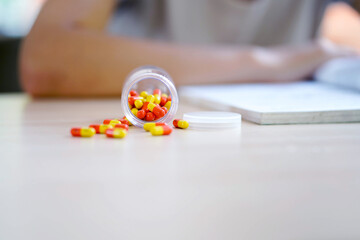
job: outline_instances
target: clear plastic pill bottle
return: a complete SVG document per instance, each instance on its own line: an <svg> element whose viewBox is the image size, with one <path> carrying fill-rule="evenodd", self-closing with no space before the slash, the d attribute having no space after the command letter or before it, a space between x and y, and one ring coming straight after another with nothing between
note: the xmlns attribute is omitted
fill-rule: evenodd
<svg viewBox="0 0 360 240"><path fill-rule="evenodd" d="M166 114L162 117L150 122L161 122L170 123L173 119L177 111L179 102L178 94L173 81L168 73L164 70L158 67L152 66L143 66L138 68L137 68L130 73L126 79L123 87L121 99L121 104L122 110L127 119L135 126L139 127L143 127L143 125L150 121L147 121L140 119L132 113L131 109L128 102L130 91L134 90L140 94L141 92L145 91L152 94L155 89L160 89L162 94L165 94L171 97L171 106Z"/></svg>

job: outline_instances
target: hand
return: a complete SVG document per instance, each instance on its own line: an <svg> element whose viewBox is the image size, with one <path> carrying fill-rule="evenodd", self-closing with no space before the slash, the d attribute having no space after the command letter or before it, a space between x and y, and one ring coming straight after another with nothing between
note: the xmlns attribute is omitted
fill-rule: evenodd
<svg viewBox="0 0 360 240"><path fill-rule="evenodd" d="M342 51L353 52L360 54L360 14L348 5L344 3L335 3L330 5L329 5L325 12L321 25L321 31L320 42L324 47L330 51L332 51L336 54Z"/></svg>

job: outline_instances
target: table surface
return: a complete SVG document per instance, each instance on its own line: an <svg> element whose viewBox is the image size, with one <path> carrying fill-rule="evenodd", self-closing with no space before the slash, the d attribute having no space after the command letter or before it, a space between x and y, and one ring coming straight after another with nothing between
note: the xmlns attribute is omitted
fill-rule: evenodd
<svg viewBox="0 0 360 240"><path fill-rule="evenodd" d="M243 121L241 131L213 131L175 130L171 136L153 137L141 129L131 128L126 139L108 139L101 134L89 139L71 137L69 131L71 127L100 123L104 119L122 116L119 99L51 99L33 100L25 95L0 95L0 239L172 239L360 239L360 124L287 125L277 126L261 126ZM178 117L185 112L203 110L184 104L179 107Z"/></svg>

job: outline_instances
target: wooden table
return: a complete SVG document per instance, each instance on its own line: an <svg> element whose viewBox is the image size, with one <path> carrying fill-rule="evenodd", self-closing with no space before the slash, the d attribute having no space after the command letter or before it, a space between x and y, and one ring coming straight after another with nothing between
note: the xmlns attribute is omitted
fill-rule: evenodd
<svg viewBox="0 0 360 240"><path fill-rule="evenodd" d="M243 121L242 131L213 131L175 130L172 135L164 137L152 137L141 129L130 128L127 139L108 139L101 134L90 139L72 138L69 133L71 127L99 123L104 119L122 116L119 99L51 99L33 100L25 95L0 95L0 151L0 239L87 239L207 239L360 239L360 124L293 125L277 126L261 126ZM185 112L202 110L188 105L181 105L177 116Z"/></svg>

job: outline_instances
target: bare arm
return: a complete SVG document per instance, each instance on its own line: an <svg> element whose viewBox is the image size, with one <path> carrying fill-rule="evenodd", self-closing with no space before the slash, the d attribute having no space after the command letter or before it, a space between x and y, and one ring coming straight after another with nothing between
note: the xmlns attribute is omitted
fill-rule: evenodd
<svg viewBox="0 0 360 240"><path fill-rule="evenodd" d="M224 82L285 81L292 81L297 80L309 74L320 64L332 56L321 45L314 43L307 46L296 48L265 49L229 47L208 47L186 46L121 37L111 36L102 31L112 12L114 0L50 0L44 7L29 35L25 40L22 48L20 69L23 85L26 91L36 96L103 96L120 95L122 84L127 74L136 67L149 64L161 67L168 71L173 77L177 84L195 84Z"/></svg>

